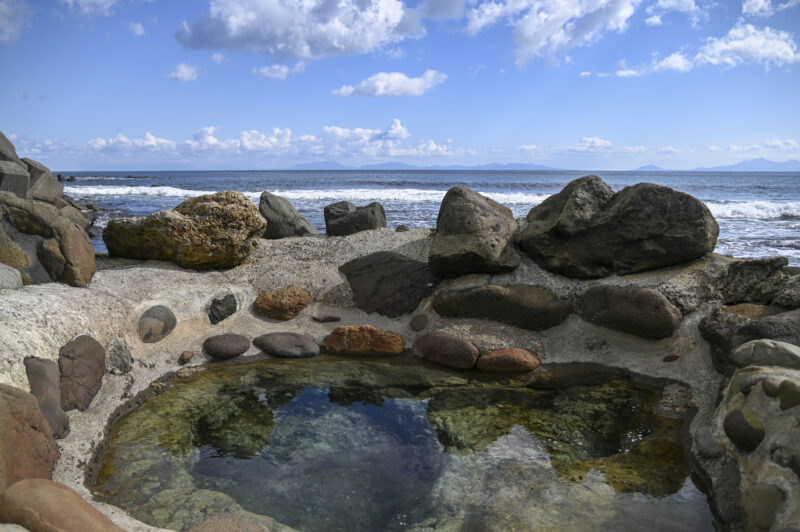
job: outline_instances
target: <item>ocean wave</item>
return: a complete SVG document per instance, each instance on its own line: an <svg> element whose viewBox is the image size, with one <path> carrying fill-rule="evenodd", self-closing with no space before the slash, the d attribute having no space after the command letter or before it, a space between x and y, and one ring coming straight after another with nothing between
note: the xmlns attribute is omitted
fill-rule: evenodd
<svg viewBox="0 0 800 532"><path fill-rule="evenodd" d="M150 187L132 186L65 186L64 189L65 194L79 197L90 196L148 196L171 197L183 197L188 198L212 193L215 191L193 190L167 186L154 186Z"/></svg>
<svg viewBox="0 0 800 532"><path fill-rule="evenodd" d="M740 202L722 202L718 203L710 202L705 202L709 209L716 218L721 219L764 220L787 220L800 219L800 202L780 202L758 201L744 201Z"/></svg>

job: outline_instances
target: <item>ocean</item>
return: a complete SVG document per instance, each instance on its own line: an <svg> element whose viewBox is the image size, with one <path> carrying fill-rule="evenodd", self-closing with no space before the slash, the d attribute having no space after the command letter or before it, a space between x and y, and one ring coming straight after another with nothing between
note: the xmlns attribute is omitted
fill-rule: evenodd
<svg viewBox="0 0 800 532"><path fill-rule="evenodd" d="M162 209L172 209L187 198L223 190L241 191L257 204L262 191L266 190L286 198L315 226L324 232L323 207L333 202L347 200L361 206L377 200L385 207L388 226L392 228L404 224L411 228L434 227L442 198L449 188L457 185L470 187L510 207L516 217L524 217L532 207L563 188L571 180L594 172L616 190L641 182L655 183L688 193L704 201L720 224L720 232L716 252L741 257L786 256L792 265L800 266L800 173L686 172L488 171L382 171L348 170L344 171L241 171L71 172L76 181L65 183L65 193L78 200L91 203L100 208L93 243L97 251L107 251L99 234L110 218L122 216L143 216Z"/></svg>

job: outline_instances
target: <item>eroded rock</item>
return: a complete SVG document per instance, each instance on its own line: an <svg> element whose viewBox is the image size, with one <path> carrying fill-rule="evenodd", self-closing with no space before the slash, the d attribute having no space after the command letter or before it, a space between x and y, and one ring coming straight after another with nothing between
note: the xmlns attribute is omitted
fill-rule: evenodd
<svg viewBox="0 0 800 532"><path fill-rule="evenodd" d="M402 336L395 332L382 330L370 325L359 325L357 326L340 326L333 330L324 340L324 347L327 352L338 354L356 355L367 354L401 354L405 347L405 341Z"/></svg>
<svg viewBox="0 0 800 532"><path fill-rule="evenodd" d="M731 357L732 362L738 367L755 366L777 366L795 369L800 369L800 347L795 345L771 340L764 339L751 341L741 345L732 352Z"/></svg>
<svg viewBox="0 0 800 532"><path fill-rule="evenodd" d="M311 304L312 300L310 294L302 288L295 286L290 286L282 290L275 292L264 292L258 295L253 305L253 310L256 314L270 318L283 321L287 321L297 317L302 310Z"/></svg>
<svg viewBox="0 0 800 532"><path fill-rule="evenodd" d="M654 289L637 287L601 285L589 289L576 301L576 308L580 316L588 322L615 330L650 339L657 339L669 337L675 332L682 322L682 314L664 295Z"/></svg>
<svg viewBox="0 0 800 532"><path fill-rule="evenodd" d="M221 298L214 298L209 305L208 310L208 316L212 325L219 323L235 313L237 310L237 303L234 294L228 294Z"/></svg>
<svg viewBox="0 0 800 532"><path fill-rule="evenodd" d="M326 234L333 236L344 236L367 230L387 227L384 208L380 203L374 202L366 206L357 206L347 201L343 201L328 205L324 209L324 217L326 225Z"/></svg>
<svg viewBox="0 0 800 532"><path fill-rule="evenodd" d="M744 451L749 452L755 450L764 438L765 433L763 424L757 413L750 408L745 406L733 409L725 418L723 425L726 434L729 438L736 446Z"/></svg>

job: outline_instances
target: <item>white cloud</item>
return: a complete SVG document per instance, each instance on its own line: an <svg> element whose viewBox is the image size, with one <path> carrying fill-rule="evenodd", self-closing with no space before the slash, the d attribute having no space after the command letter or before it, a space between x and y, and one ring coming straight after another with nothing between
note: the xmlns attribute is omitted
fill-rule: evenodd
<svg viewBox="0 0 800 532"><path fill-rule="evenodd" d="M25 0L0 0L0 43L10 43L18 39L28 24L31 10Z"/></svg>
<svg viewBox="0 0 800 532"><path fill-rule="evenodd" d="M118 0L61 0L65 3L72 9L79 11L82 15L110 15L114 6Z"/></svg>
<svg viewBox="0 0 800 532"><path fill-rule="evenodd" d="M625 32L629 19L641 0L607 0L602 2L551 0L489 0L481 3L468 11L466 31L472 36L502 20L506 20L514 27L513 38L515 46L515 62L519 68L537 57L545 57L555 62L566 58L566 53L571 49L589 44L601 38L604 33L610 31Z"/></svg>
<svg viewBox="0 0 800 532"><path fill-rule="evenodd" d="M423 32L417 11L407 8L401 0L350 0L328 1L266 0L213 0L207 14L190 24L185 23L175 37L187 47L197 49L217 48L267 53L279 60L320 58L325 56L348 55L367 53L386 45L419 35Z"/></svg>
<svg viewBox="0 0 800 532"><path fill-rule="evenodd" d="M197 79L199 75L199 71L197 67L184 63L176 65L175 69L167 76L170 80L178 82L184 82L193 81Z"/></svg>
<svg viewBox="0 0 800 532"><path fill-rule="evenodd" d="M746 63L762 64L766 69L773 65L780 67L784 65L800 61L800 53L795 42L788 32L767 28L759 29L749 24L738 23L723 38L709 38L695 58L695 62L706 63L715 65L734 66Z"/></svg>
<svg viewBox="0 0 800 532"><path fill-rule="evenodd" d="M667 154L671 154L678 153L680 150L672 146L665 146L665 147L658 148L657 153Z"/></svg>
<svg viewBox="0 0 800 532"><path fill-rule="evenodd" d="M724 151L722 150L724 149L717 145L710 145L708 148L709 151L714 152L719 152Z"/></svg>
<svg viewBox="0 0 800 532"><path fill-rule="evenodd" d="M797 140L791 139L771 139L764 142L765 147L769 149L775 150L788 151L793 151L800 150L800 144Z"/></svg>
<svg viewBox="0 0 800 532"><path fill-rule="evenodd" d="M145 34L145 30L142 24L138 22L132 22L128 24L128 28L134 36L142 36Z"/></svg>
<svg viewBox="0 0 800 532"><path fill-rule="evenodd" d="M575 158L572 164L580 160L594 160L598 158L626 157L646 152L647 148L643 146L618 146L608 140L595 136L590 137L582 137L579 142L571 144L551 146L544 146L532 144L517 146L516 151L523 152L542 159Z"/></svg>
<svg viewBox="0 0 800 532"><path fill-rule="evenodd" d="M355 86L347 85L333 91L332 95L343 96L361 96L384 97L411 96L421 96L448 78L445 74L428 69L419 77L411 78L400 72L387 73L383 72L376 73Z"/></svg>
<svg viewBox="0 0 800 532"><path fill-rule="evenodd" d="M211 57L212 61L216 64L221 64L226 61L226 57L223 54L219 53L213 53Z"/></svg>
<svg viewBox="0 0 800 532"><path fill-rule="evenodd" d="M684 13L689 17L693 26L696 26L699 21L700 17L705 16L704 10L699 7L694 0L659 0L654 4L649 6L646 10L648 14L662 15L672 11ZM661 21L659 17L659 23L654 25L660 25Z"/></svg>
<svg viewBox="0 0 800 532"><path fill-rule="evenodd" d="M584 71L579 74L580 77L587 77L592 75L592 73L588 71Z"/></svg>
<svg viewBox="0 0 800 532"><path fill-rule="evenodd" d="M654 15L645 19L645 21L646 25L651 26L661 26L663 22L662 21L661 17L658 15Z"/></svg>
<svg viewBox="0 0 800 532"><path fill-rule="evenodd" d="M771 0L744 0L742 7L742 12L744 15L768 17L772 15L776 12L791 8L800 5L800 0L789 0L781 4L773 5Z"/></svg>
<svg viewBox="0 0 800 532"><path fill-rule="evenodd" d="M693 68L693 62L680 52L676 52L655 63L652 67L652 72L661 72L670 70L683 73L687 72Z"/></svg>
<svg viewBox="0 0 800 532"><path fill-rule="evenodd" d="M272 79L279 80L284 80L291 75L304 72L305 68L305 62L299 61L292 67L282 64L274 64L269 66L259 67L254 67L251 71L255 74Z"/></svg>

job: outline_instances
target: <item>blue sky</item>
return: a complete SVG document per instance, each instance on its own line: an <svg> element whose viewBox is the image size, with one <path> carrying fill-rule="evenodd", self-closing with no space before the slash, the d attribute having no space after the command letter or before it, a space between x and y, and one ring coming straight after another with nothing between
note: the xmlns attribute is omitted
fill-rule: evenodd
<svg viewBox="0 0 800 532"><path fill-rule="evenodd" d="M800 157L800 0L575 0L0 0L0 129L14 141L21 156L30 156L56 169L269 169L322 160L355 165L394 161L420 165L502 163L529 163L580 169L631 169L648 163L677 169L730 163L760 157L781 161Z"/></svg>

